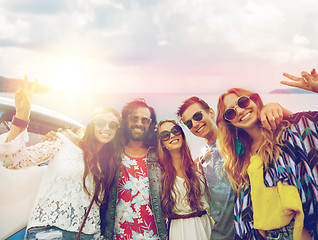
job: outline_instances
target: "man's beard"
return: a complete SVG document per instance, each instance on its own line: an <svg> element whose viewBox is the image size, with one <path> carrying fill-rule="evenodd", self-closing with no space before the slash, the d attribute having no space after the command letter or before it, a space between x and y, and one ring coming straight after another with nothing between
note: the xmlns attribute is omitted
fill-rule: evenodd
<svg viewBox="0 0 318 240"><path fill-rule="evenodd" d="M129 138L135 141L143 141L147 136L149 131L148 130L147 131L145 127L141 127L132 125L129 129L128 127L127 130ZM142 130L143 132L139 133L141 134L135 133L133 133L133 130L134 128Z"/></svg>

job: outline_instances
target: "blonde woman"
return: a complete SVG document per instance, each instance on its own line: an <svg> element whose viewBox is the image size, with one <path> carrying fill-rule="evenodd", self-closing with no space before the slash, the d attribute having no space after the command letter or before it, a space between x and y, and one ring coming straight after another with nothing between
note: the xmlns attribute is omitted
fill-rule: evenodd
<svg viewBox="0 0 318 240"><path fill-rule="evenodd" d="M299 135L289 129L289 122L284 121L273 131L267 130L261 127L259 113L263 107L263 103L259 95L244 89L232 88L220 96L218 106L217 124L218 128L218 139L220 147L220 151L225 157L225 168L233 187L237 194L236 205L234 209L235 227L237 238L246 240L255 239L296 239L300 240L311 239L317 221L318 211L318 205L317 168L317 164L308 161L306 150ZM307 121L315 121L312 126L317 126L317 119L307 119Z"/></svg>

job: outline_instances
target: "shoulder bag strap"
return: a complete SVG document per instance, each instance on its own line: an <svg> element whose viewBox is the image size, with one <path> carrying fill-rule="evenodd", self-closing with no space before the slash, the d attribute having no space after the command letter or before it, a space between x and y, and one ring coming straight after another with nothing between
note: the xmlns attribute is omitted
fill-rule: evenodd
<svg viewBox="0 0 318 240"><path fill-rule="evenodd" d="M75 240L79 240L80 238L81 233L84 226L89 213L94 202L94 199L96 198L93 197L90 204L88 209L86 213L83 221L80 228Z"/></svg>

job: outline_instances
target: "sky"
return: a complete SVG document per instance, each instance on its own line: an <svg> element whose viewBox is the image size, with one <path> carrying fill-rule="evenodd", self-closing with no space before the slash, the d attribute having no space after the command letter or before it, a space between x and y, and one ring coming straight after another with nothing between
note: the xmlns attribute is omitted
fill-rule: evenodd
<svg viewBox="0 0 318 240"><path fill-rule="evenodd" d="M0 0L0 76L11 78L22 78L27 73L30 80L38 79L39 83L55 88L76 91L123 93L135 92L162 93L220 93L230 87L242 87L257 91L269 92L278 88L284 88L279 82L284 79L282 72L298 75L304 70L309 71L318 65L318 6L315 0L198 0L22 0Z"/></svg>

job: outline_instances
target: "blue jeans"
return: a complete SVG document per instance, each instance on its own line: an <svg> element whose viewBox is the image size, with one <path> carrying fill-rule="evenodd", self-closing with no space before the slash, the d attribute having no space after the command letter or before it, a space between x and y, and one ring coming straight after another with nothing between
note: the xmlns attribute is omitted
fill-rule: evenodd
<svg viewBox="0 0 318 240"><path fill-rule="evenodd" d="M40 227L33 227L27 230L25 238L27 240L48 240L46 239L55 240L72 239L74 240L76 238L77 232L72 232L68 231L52 226L42 226ZM97 240L101 238L101 236L99 232L98 233L92 234L87 234L81 233L80 238L82 240Z"/></svg>

